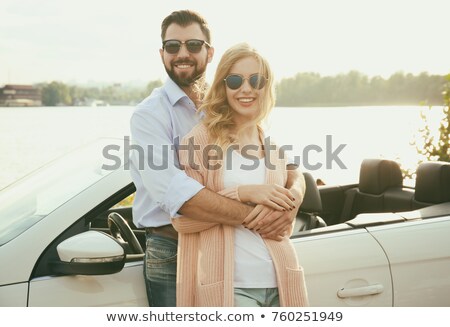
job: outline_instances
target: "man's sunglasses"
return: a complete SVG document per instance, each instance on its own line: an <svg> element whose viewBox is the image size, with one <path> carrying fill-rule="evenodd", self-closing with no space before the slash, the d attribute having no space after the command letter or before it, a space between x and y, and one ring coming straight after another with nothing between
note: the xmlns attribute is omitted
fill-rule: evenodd
<svg viewBox="0 0 450 327"><path fill-rule="evenodd" d="M224 80L228 88L235 90L239 89L241 87L245 80L248 80L252 88L259 90L261 90L266 84L267 78L265 77L260 74L257 73L252 75L248 78L244 78L243 76L236 74L232 74L227 76Z"/></svg>
<svg viewBox="0 0 450 327"><path fill-rule="evenodd" d="M177 54L180 50L183 44L185 44L187 49L190 53L199 53L201 50L204 43L207 47L211 47L209 43L203 40L193 39L191 39L186 41L172 40L167 40L163 41L163 48L167 53L172 54Z"/></svg>

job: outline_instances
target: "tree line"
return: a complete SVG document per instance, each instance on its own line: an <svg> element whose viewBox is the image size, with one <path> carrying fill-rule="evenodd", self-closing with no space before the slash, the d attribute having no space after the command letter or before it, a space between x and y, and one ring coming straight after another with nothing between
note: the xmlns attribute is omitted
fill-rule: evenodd
<svg viewBox="0 0 450 327"><path fill-rule="evenodd" d="M317 73L298 73L294 77L281 79L276 85L276 95L277 99L276 106L285 107L338 106L373 105L415 105L424 104L435 105L442 104L442 93L445 80L445 75L431 75L425 72L418 75L408 74L399 71L388 78L377 76L371 78L357 71L350 72L333 76L322 76ZM149 95L154 88L163 85L160 80L150 81L145 87L126 87L119 85L114 85L103 87L86 87L75 85L67 85L61 82L42 83L37 85L41 90L43 106L68 105L89 105L90 100L101 100L113 105L134 105Z"/></svg>
<svg viewBox="0 0 450 327"><path fill-rule="evenodd" d="M161 80L155 80L150 82L144 87L134 87L115 84L103 87L85 87L77 85L68 85L64 83L56 81L49 83L42 83L35 85L41 92L43 106L56 106L60 105L69 106L89 106L94 101L103 101L110 105L134 105L142 100L150 94L153 89L162 85Z"/></svg>
<svg viewBox="0 0 450 327"><path fill-rule="evenodd" d="M442 104L442 93L445 76L437 75L430 75L424 72L418 75L409 74L398 72L385 79L379 76L369 77L357 71L351 71L346 74L341 74L334 76L322 76L316 73L299 73L293 77L281 80L276 86L277 106L284 107L315 106L344 106L367 105L397 105Z"/></svg>

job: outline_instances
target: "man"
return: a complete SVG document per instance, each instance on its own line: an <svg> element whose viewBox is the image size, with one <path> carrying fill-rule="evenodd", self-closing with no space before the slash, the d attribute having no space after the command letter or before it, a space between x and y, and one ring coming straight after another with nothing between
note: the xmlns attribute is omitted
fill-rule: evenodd
<svg viewBox="0 0 450 327"><path fill-rule="evenodd" d="M250 206L221 196L205 188L195 180L188 177L179 167L177 152L181 138L189 132L199 121L196 111L201 102L205 71L214 54L214 49L211 45L210 31L206 22L199 14L188 10L174 12L164 19L161 26L161 36L163 43L160 53L163 64L169 77L162 87L153 91L151 95L138 105L131 119L131 130L134 150L131 157L131 174L136 187L136 194L133 206L133 218L135 225L146 230L146 244L144 273L150 306L176 306L176 274L177 234L170 222L170 217L175 217L180 214L200 220L233 225L245 224L250 228L255 228L263 237L278 239L284 234L295 217L295 211L286 212L274 211L268 208L261 215L267 215L257 224L251 222L256 214ZM297 209L303 198L304 186L303 175L292 169L289 173L288 185L295 196Z"/></svg>

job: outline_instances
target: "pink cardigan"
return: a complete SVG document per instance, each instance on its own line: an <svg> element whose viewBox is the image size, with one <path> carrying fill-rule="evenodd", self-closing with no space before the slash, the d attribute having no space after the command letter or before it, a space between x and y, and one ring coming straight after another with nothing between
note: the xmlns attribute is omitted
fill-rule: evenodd
<svg viewBox="0 0 450 327"><path fill-rule="evenodd" d="M232 307L234 302L234 226L205 222L182 216L172 219L172 224L179 233L178 244L177 289L177 306L224 307ZM298 264L296 253L288 237L285 237L281 242L265 239L264 240L274 263L281 306L308 306L308 301L303 270ZM193 137L195 146L200 145L200 149L195 149L194 161L199 169L194 169L189 166L189 156L188 151L179 151L180 162L185 169L187 174L197 180L207 188L233 199L238 199L237 188L223 190L223 161L215 159L204 162L202 154L209 142L206 127L200 123L182 140L182 144L187 145L188 139ZM279 158L278 151L271 150L270 155L270 162L277 169L266 169L266 183L273 184L285 185L287 177L286 164L285 160ZM212 150L210 158L217 158L217 152ZM221 169L207 169L221 163Z"/></svg>

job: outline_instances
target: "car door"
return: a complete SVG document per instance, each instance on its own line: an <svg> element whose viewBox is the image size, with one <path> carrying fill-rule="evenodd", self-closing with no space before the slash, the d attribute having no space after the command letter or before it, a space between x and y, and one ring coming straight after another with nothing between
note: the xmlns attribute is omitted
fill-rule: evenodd
<svg viewBox="0 0 450 327"><path fill-rule="evenodd" d="M367 228L370 232L382 246L388 256L391 265L394 295L394 306L399 307L450 306L450 216L421 219L390 225Z"/></svg>
<svg viewBox="0 0 450 327"><path fill-rule="evenodd" d="M310 231L297 236L292 239L300 264L304 269L309 298L311 306L333 307L362 306L392 306L393 293L389 263L383 250L371 234L364 228L353 229L343 224Z"/></svg>
<svg viewBox="0 0 450 327"><path fill-rule="evenodd" d="M80 201L66 208L61 207L44 220L50 225L55 221L60 221L64 218L75 222L62 233L52 240L37 261L29 282L28 306L122 306L148 306L145 283L143 273L143 258L134 256L127 257L125 265L121 271L111 274L104 274L76 275L72 274L59 276L50 268L53 262L59 260L57 246L66 240L89 230L108 234L107 215L112 211L111 206L115 207L114 211L119 211L126 216L131 212L131 208L117 208L117 204L135 190L129 185L120 192L113 196L101 201L94 197L98 196L101 200L102 196L99 191L89 193L86 197L94 203L100 203L95 208L79 218L68 219L71 215L76 216L73 209L86 205L86 200ZM51 230L43 225L42 230Z"/></svg>
<svg viewBox="0 0 450 327"><path fill-rule="evenodd" d="M29 306L48 306L46 307L61 306L73 307L80 306L119 306L123 307L128 306L148 306L146 291L143 275L143 260L138 262L126 263L124 268L119 273L108 275L87 275L65 276L47 276L35 278L30 281L29 290Z"/></svg>

